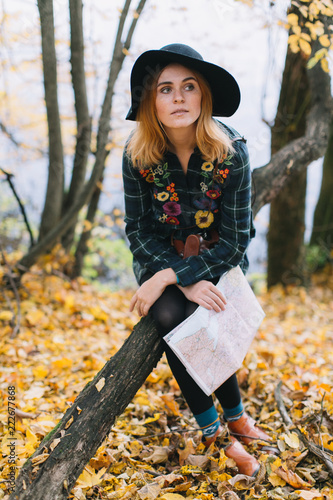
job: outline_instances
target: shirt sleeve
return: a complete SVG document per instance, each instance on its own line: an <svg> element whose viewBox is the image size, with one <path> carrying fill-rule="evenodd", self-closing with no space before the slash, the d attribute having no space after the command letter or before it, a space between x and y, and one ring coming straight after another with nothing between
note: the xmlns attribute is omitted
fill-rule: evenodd
<svg viewBox="0 0 333 500"><path fill-rule="evenodd" d="M130 245L130 250L141 266L155 273L163 269L169 268L181 261L175 250L167 240L159 238L154 229L152 204L151 195L149 184L146 180L140 173L138 169L134 168L131 162L127 156L125 151L123 157L123 178L125 202L125 214L126 232Z"/></svg>
<svg viewBox="0 0 333 500"><path fill-rule="evenodd" d="M254 235L254 230L252 222L251 197L251 172L247 147L243 142L239 142L234 157L234 165L230 177L230 181L224 191L224 197L221 207L221 216L219 230L219 242L213 249L205 251L200 256L192 256L170 265L177 275L180 285L187 286L201 280L219 276L234 267L243 262L246 250L251 239Z"/></svg>

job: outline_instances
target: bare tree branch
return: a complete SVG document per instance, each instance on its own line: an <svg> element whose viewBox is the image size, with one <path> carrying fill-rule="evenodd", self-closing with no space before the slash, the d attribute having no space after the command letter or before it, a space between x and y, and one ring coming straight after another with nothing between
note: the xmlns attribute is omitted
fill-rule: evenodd
<svg viewBox="0 0 333 500"><path fill-rule="evenodd" d="M20 147L22 144L16 140L14 136L1 121L0 123L0 129L10 140L16 147Z"/></svg>
<svg viewBox="0 0 333 500"><path fill-rule="evenodd" d="M42 156L46 156L46 154L44 150L37 148L33 145L32 146L18 141L15 137L13 133L10 132L4 123L0 122L0 129L8 138L15 147L19 148L23 148L27 150L31 150L36 151Z"/></svg>
<svg viewBox="0 0 333 500"><path fill-rule="evenodd" d="M32 231L26 214L25 208L19 196L11 179L14 175L6 171L0 167L0 169L5 175L11 189L19 205L23 218L29 234L30 238L30 247L34 246L35 243Z"/></svg>

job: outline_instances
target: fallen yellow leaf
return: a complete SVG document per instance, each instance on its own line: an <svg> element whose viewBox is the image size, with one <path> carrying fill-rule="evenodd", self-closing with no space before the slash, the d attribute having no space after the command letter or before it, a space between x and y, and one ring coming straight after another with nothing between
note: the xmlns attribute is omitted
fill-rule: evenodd
<svg viewBox="0 0 333 500"><path fill-rule="evenodd" d="M12 319L14 315L13 312L9 311L10 310L0 311L0 320L7 321L13 320Z"/></svg>
<svg viewBox="0 0 333 500"><path fill-rule="evenodd" d="M299 495L300 498L304 500L312 500L316 498L323 498L323 497L322 493L317 490L308 490L310 491L302 490L295 490L295 494Z"/></svg>
<svg viewBox="0 0 333 500"><path fill-rule="evenodd" d="M35 466L43 463L48 459L49 455L49 453L45 453L38 455L33 458L32 457L32 462Z"/></svg>
<svg viewBox="0 0 333 500"><path fill-rule="evenodd" d="M299 448L300 442L297 434L293 432L290 434L286 434L284 438L285 441L289 447L294 448Z"/></svg>
<svg viewBox="0 0 333 500"><path fill-rule="evenodd" d="M286 470L282 467L278 467L280 468L276 469L275 473L293 487L296 488L311 489L312 485L306 482L296 473L290 470Z"/></svg>
<svg viewBox="0 0 333 500"><path fill-rule="evenodd" d="M96 474L93 469L87 466L85 468L79 477L77 481L77 482L82 489L89 489L94 486L98 485L101 481L102 476L103 476L106 471L106 468L104 468L100 469Z"/></svg>
<svg viewBox="0 0 333 500"><path fill-rule="evenodd" d="M184 500L184 497L182 495L175 493L167 493L160 497L161 499L162 500Z"/></svg>
<svg viewBox="0 0 333 500"><path fill-rule="evenodd" d="M105 384L105 379L103 376L95 385L96 389L100 392L104 386Z"/></svg>

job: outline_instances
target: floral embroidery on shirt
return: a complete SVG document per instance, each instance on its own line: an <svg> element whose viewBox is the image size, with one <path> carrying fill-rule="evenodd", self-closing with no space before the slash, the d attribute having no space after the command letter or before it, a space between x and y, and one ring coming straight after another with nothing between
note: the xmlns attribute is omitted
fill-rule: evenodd
<svg viewBox="0 0 333 500"><path fill-rule="evenodd" d="M156 175L163 175L164 172L163 169L162 165L158 165L153 171L153 174Z"/></svg>
<svg viewBox="0 0 333 500"><path fill-rule="evenodd" d="M208 211L198 210L195 215L196 225L201 228L205 228L209 227L212 224L214 220L214 216L212 212Z"/></svg>
<svg viewBox="0 0 333 500"><path fill-rule="evenodd" d="M145 177L147 182L153 183L154 181L154 175L151 169L142 169L141 171L140 169L140 174L144 177Z"/></svg>
<svg viewBox="0 0 333 500"><path fill-rule="evenodd" d="M169 194L168 192L164 191L161 192L156 195L158 196L156 196L159 201L164 201L168 200L170 195Z"/></svg>
<svg viewBox="0 0 333 500"><path fill-rule="evenodd" d="M166 219L166 223L174 225L179 225L179 220L175 217L171 216Z"/></svg>
<svg viewBox="0 0 333 500"><path fill-rule="evenodd" d="M202 193L203 192L206 192L208 189L208 187L205 182L201 182L200 184Z"/></svg>
<svg viewBox="0 0 333 500"><path fill-rule="evenodd" d="M175 183L169 181L170 172L168 170L168 163L164 163L164 165L159 165L153 169L140 171L141 175L146 178L146 181L150 182L154 182L155 186L153 190L153 195L154 199L165 203L162 207L164 212L158 219L162 223L177 225L181 224L180 223L176 216L181 215L181 205L177 203L179 200L179 196L175 189ZM147 177L152 176L152 181ZM163 188L162 192L159 188Z"/></svg>
<svg viewBox="0 0 333 500"><path fill-rule="evenodd" d="M178 203L172 202L171 201L166 203L163 206L163 208L166 214L170 216L176 216L180 214L181 212L181 207Z"/></svg>
<svg viewBox="0 0 333 500"><path fill-rule="evenodd" d="M141 171L140 169L140 174L144 177L146 177L150 171L150 169L142 169Z"/></svg>
<svg viewBox="0 0 333 500"><path fill-rule="evenodd" d="M214 190L209 190L206 192L206 196L207 196L212 199L215 199L219 197L220 195L221 197L221 192L217 190L212 189Z"/></svg>
<svg viewBox="0 0 333 500"><path fill-rule="evenodd" d="M168 163L163 164L165 165L159 165L153 170L154 182L156 186L165 188L166 183L166 179L171 175L168 171Z"/></svg>
<svg viewBox="0 0 333 500"><path fill-rule="evenodd" d="M230 173L230 169L227 167L233 163L229 160L231 160L234 154L230 154L224 158L222 162L218 164L216 170L214 174L214 180L215 180L220 183L223 184L227 178L229 173ZM223 167L227 166L226 167L228 168L221 168Z"/></svg>
<svg viewBox="0 0 333 500"><path fill-rule="evenodd" d="M215 210L217 207L217 203L211 199L204 198L195 199L193 203L195 207L202 210L211 211L215 211Z"/></svg>
<svg viewBox="0 0 333 500"><path fill-rule="evenodd" d="M226 181L231 170L230 169L232 154L223 156L220 162L215 162L202 161L200 169L198 173L201 178L199 193L194 197L193 204L198 211L191 215L197 227L202 228L207 228L212 225L215 220L214 214L219 212L219 204L222 193L222 186ZM140 174L144 177L147 182L154 184L152 196L163 205L159 208L159 222L177 226L185 223L180 221L177 216L188 217L182 211L181 202L178 195L176 183L171 181L171 173L168 168L168 162L149 169L140 170ZM188 218L184 225L192 225Z"/></svg>
<svg viewBox="0 0 333 500"><path fill-rule="evenodd" d="M214 167L213 163L209 162L204 162L201 167L202 170L206 172L212 171Z"/></svg>

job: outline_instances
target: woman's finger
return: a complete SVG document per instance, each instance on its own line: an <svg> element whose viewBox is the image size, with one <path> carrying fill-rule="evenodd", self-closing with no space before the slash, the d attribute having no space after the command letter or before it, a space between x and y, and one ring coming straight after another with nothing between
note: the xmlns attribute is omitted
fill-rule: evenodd
<svg viewBox="0 0 333 500"><path fill-rule="evenodd" d="M216 296L217 295L221 301L225 304L227 303L227 301L225 296L214 284L212 289Z"/></svg>
<svg viewBox="0 0 333 500"><path fill-rule="evenodd" d="M203 306L210 310L212 309L216 312L220 312L225 309L223 308L225 307L223 303L218 304L215 300L207 298L204 304L206 304Z"/></svg>
<svg viewBox="0 0 333 500"><path fill-rule="evenodd" d="M133 312L134 309L136 305L137 301L137 291L133 296L130 302L129 311L132 312Z"/></svg>
<svg viewBox="0 0 333 500"><path fill-rule="evenodd" d="M221 299L220 297L215 295L213 298L214 301L221 310L225 310L226 306L226 302Z"/></svg>
<svg viewBox="0 0 333 500"><path fill-rule="evenodd" d="M225 310L226 304L221 298L220 296L216 294L214 290L209 290L209 291L203 294L200 298L203 303L202 304L205 308L213 309L217 312L219 312Z"/></svg>

